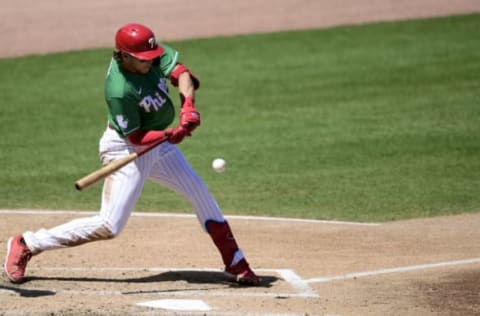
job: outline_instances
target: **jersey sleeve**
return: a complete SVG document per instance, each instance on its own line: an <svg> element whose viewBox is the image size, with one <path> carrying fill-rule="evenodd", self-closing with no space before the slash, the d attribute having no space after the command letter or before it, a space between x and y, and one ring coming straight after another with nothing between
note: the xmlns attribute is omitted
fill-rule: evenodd
<svg viewBox="0 0 480 316"><path fill-rule="evenodd" d="M159 64L159 68L165 78L168 78L173 70L178 61L178 59L179 53L173 48L167 45L162 43L162 47L164 48L164 52L163 53L160 57Z"/></svg>
<svg viewBox="0 0 480 316"><path fill-rule="evenodd" d="M140 120L138 112L135 106L128 105L135 103L131 103L125 102L125 99L119 98L114 98L107 99L107 103L109 108L109 118L108 116L109 123L119 134L125 137L132 133L140 128Z"/></svg>

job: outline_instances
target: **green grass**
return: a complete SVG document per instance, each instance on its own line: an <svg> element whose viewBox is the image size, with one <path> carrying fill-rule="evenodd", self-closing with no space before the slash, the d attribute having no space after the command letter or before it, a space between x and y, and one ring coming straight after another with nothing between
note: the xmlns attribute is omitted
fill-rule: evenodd
<svg viewBox="0 0 480 316"><path fill-rule="evenodd" d="M180 57L202 80L197 102L202 114L202 126L181 147L188 159L206 182L225 213L365 221L382 221L480 211L480 82L480 38L475 35L480 27L480 14L444 18L315 30L196 40L169 43L180 51ZM106 124L106 107L103 100L103 80L110 56L110 49L88 51L0 60L1 131L2 139L0 183L0 208L99 209L101 184L79 193L72 186L76 179L98 168L98 140ZM177 194L148 182L136 210L191 212L189 205ZM210 162L217 157L224 157L229 163L227 173L217 174L211 171Z"/></svg>

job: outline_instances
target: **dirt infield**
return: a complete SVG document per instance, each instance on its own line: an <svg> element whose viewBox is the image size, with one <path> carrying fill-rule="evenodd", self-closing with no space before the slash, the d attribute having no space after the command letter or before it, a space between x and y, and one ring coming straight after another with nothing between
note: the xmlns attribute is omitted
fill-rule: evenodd
<svg viewBox="0 0 480 316"><path fill-rule="evenodd" d="M230 217L230 223L251 264L264 278L262 286L255 288L237 286L221 273L221 260L212 243L193 216L149 215L139 213L131 218L124 232L114 240L94 243L75 248L47 252L34 257L29 266L27 283L14 286L2 278L0 285L0 315L297 315L480 315L480 214L474 214L396 222L379 225L364 225L349 223ZM0 0L0 30L3 34L0 57L14 56L111 46L113 33L122 24L135 20L150 25L162 40L167 40L281 30L326 27L336 25L445 15L480 11L480 2L476 0L371 0L313 1L303 0L227 1L209 0L199 1L145 0L141 1L109 0L76 2L56 0L36 1L26 0L8 1ZM0 211L0 257L4 258L7 238L14 234L60 224L70 219L90 214L11 211ZM198 300L208 305L208 312L192 307L188 312L141 306L138 303L166 300Z"/></svg>
<svg viewBox="0 0 480 316"><path fill-rule="evenodd" d="M480 313L480 248L477 243L480 238L480 214L447 217L373 225L312 221L283 221L271 219L229 218L237 237L253 266L264 279L262 286L254 288L237 286L221 273L221 260L209 238L201 229L194 216L171 216L138 214L132 217L124 232L116 239L41 254L33 258L29 266L27 282L21 285L13 285L3 280L0 286L0 311L5 315L141 315L145 314L168 315L204 315L205 311L182 313L139 306L138 303L170 299L200 299L212 309L206 315L474 315ZM6 241L10 234L29 229L53 225L87 214L0 213L0 255L4 255Z"/></svg>

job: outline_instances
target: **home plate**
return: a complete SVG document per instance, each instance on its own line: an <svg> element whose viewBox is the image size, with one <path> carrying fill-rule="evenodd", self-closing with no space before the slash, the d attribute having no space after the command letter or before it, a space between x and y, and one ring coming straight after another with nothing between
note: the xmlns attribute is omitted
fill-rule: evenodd
<svg viewBox="0 0 480 316"><path fill-rule="evenodd" d="M137 303L136 305L148 307L159 308L170 310L183 311L209 311L211 308L205 303L201 300L176 299L160 299L162 300L144 301L146 302Z"/></svg>

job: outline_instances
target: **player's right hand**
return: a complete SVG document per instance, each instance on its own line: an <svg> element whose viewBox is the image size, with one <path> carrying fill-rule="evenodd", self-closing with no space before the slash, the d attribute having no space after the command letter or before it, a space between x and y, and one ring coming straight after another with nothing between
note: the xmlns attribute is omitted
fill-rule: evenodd
<svg viewBox="0 0 480 316"><path fill-rule="evenodd" d="M200 124L200 115L199 111L195 107L193 98L187 96L184 100L180 114L179 126L181 126L188 130L191 134Z"/></svg>

